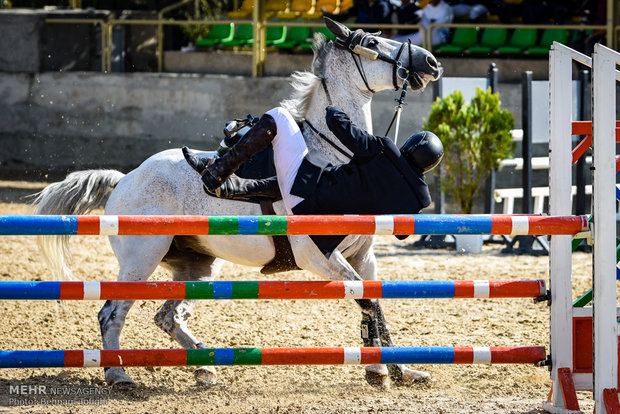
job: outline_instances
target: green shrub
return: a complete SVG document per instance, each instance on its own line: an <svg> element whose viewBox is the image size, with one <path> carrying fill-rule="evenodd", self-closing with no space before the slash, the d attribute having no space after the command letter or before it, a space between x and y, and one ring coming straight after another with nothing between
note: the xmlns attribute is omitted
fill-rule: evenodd
<svg viewBox="0 0 620 414"><path fill-rule="evenodd" d="M513 115L509 111L500 109L501 104L498 93L492 94L489 88L486 92L477 87L475 96L469 104L465 103L461 90L457 91L442 99L438 98L432 105L429 118L424 125L424 129L434 132L441 140L444 146L444 157L442 163L443 174L440 187L458 203L463 213L468 214L472 212L474 199L483 181L493 170L498 168L502 159L511 157L515 148L511 134L514 122Z"/></svg>

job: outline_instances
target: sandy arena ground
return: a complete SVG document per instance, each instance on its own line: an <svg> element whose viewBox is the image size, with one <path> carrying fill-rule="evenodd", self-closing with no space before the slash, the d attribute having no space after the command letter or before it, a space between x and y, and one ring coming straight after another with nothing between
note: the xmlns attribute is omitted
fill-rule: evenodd
<svg viewBox="0 0 620 414"><path fill-rule="evenodd" d="M0 412L21 413L184 413L194 412L219 413L542 413L541 404L550 389L548 369L531 366L503 365L450 366L432 365L415 368L428 370L435 380L431 386L392 387L387 390L375 389L366 384L362 366L270 367L219 367L219 384L209 390L196 385L191 367L130 368L126 371L139 385L134 389L108 389L103 379L103 369L0 369ZM249 301L200 302L189 325L198 337L209 347L285 347L360 346L359 328L360 311L352 301L336 300L314 301ZM531 299L462 299L458 300L384 300L383 304L394 340L399 346L493 346L544 345L548 348L548 309L546 304L533 304ZM488 279L548 279L548 257L502 255L498 246L485 247L481 255L458 255L452 250L413 250L411 240L399 241L392 237L378 237L376 245L380 278L396 280L419 279L435 280ZM99 349L101 345L97 316L102 301L1 301L0 306L0 349ZM38 254L34 237L5 236L0 239L0 280L50 280L49 274ZM105 237L83 236L72 238L74 275L84 281L114 281L119 266ZM139 300L131 310L121 340L122 348L176 348L176 344L153 324L153 318L161 302ZM39 385L103 390L104 394L80 397L92 400L51 406L24 400L37 395L16 396L10 393L10 385ZM573 256L574 276L574 295L584 292L591 283L591 255L577 252ZM219 280L264 280L256 269L226 263ZM28 214L28 206L22 202L14 203L0 202L0 214ZM0 183L0 190L13 190L13 196L36 190L37 185ZM312 274L300 271L278 274L272 280L317 280ZM589 393L579 393L581 408L587 412L594 408ZM151 279L169 280L167 272L159 268ZM23 399L9 404L9 398Z"/></svg>

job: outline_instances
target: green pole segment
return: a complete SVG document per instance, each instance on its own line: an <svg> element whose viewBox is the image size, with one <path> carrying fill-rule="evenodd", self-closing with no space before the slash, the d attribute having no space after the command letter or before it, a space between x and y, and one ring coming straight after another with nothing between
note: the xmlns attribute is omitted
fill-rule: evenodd
<svg viewBox="0 0 620 414"><path fill-rule="evenodd" d="M213 299L214 289L212 282L186 282L186 299Z"/></svg>
<svg viewBox="0 0 620 414"><path fill-rule="evenodd" d="M215 349L211 348L200 348L196 349L187 349L187 366L215 365L219 362L217 365L262 365L262 349L258 348L236 348L230 352L232 353L231 358L226 358L226 361L216 361L215 355L216 355Z"/></svg>
<svg viewBox="0 0 620 414"><path fill-rule="evenodd" d="M588 291L579 298L573 302L573 307L584 307L589 303L591 302L592 298L592 289L589 289Z"/></svg>
<svg viewBox="0 0 620 414"><path fill-rule="evenodd" d="M258 233L264 235L281 234L286 233L288 224L287 218L282 216L274 217L267 218L259 216L258 219Z"/></svg>
<svg viewBox="0 0 620 414"><path fill-rule="evenodd" d="M230 291L226 290L217 292L215 291L213 282L209 281L200 281L196 282L186 282L186 299L219 299L223 298L228 299L259 299L259 281L238 281L230 284Z"/></svg>

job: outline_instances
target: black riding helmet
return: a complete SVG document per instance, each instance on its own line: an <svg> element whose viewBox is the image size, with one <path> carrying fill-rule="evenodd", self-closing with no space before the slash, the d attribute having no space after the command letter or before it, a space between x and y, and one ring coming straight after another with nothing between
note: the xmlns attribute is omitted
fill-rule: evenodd
<svg viewBox="0 0 620 414"><path fill-rule="evenodd" d="M444 152L442 142L434 133L427 131L417 133L407 140L400 150L403 155L412 166L426 173L438 165L442 159Z"/></svg>

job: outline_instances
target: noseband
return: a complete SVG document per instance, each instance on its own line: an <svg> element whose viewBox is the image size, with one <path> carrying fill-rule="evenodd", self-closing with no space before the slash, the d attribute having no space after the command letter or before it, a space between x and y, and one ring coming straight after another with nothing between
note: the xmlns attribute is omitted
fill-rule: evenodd
<svg viewBox="0 0 620 414"><path fill-rule="evenodd" d="M351 55L355 63L359 73L366 87L372 93L376 92L369 86L367 78L364 71L361 59L362 56L371 60L380 60L392 64L393 68L393 85L396 90L400 89L398 83L398 79L407 80L409 76L409 70L402 65L400 58L407 43L402 43L395 58L383 54L370 49L362 45L365 38L373 35L357 28L346 40L337 39L333 42L338 47L348 51ZM411 47L409 47L409 56L411 60ZM404 76L400 73L403 72Z"/></svg>
<svg viewBox="0 0 620 414"><path fill-rule="evenodd" d="M397 100L399 104L386 134L388 134L395 119L397 120L404 101L409 77L409 70L402 65L400 58L407 43L402 43L395 58L383 54L370 49L361 45L365 38L372 35L359 29L350 34L346 40L337 39L333 42L337 47L349 51L355 63L359 73L365 85L370 92L374 94L375 92L369 85L362 63L361 56L371 60L381 60L393 65L393 85L396 91L400 89L398 82L399 77L403 82L403 91L399 100ZM319 131L306 119L303 121L321 138L350 160L352 156ZM321 83L329 105L333 105L325 78L321 78ZM409 46L408 50L410 62L412 61L411 43L409 40ZM398 123L396 135L398 134Z"/></svg>

